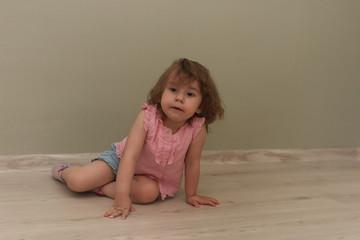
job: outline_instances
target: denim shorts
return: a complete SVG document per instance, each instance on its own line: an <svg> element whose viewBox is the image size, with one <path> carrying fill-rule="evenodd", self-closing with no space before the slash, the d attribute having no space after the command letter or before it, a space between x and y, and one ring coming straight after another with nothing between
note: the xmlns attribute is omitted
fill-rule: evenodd
<svg viewBox="0 0 360 240"><path fill-rule="evenodd" d="M114 144L112 144L110 150L107 150L105 151L97 158L92 159L91 162L98 160L104 161L112 170L112 171L116 176L118 170L120 159L117 155L116 152L116 148Z"/></svg>

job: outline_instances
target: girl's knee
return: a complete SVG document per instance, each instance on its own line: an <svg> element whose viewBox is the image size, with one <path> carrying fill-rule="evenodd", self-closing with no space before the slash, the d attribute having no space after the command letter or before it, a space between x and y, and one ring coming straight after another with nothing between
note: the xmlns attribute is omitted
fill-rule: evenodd
<svg viewBox="0 0 360 240"><path fill-rule="evenodd" d="M153 202L158 198L159 194L159 188L157 186L151 185L151 187L149 186L148 188L144 189L143 198L142 197L143 203L149 203Z"/></svg>
<svg viewBox="0 0 360 240"><path fill-rule="evenodd" d="M73 173L71 174L69 174L66 178L66 183L69 189L76 192L83 192L88 191L87 187L87 183L85 182L83 177L80 175Z"/></svg>
<svg viewBox="0 0 360 240"><path fill-rule="evenodd" d="M149 203L153 202L158 198L159 194L159 188L157 182L145 176L139 176L135 177L136 190L133 191L132 197L134 202L139 203Z"/></svg>
<svg viewBox="0 0 360 240"><path fill-rule="evenodd" d="M93 189L97 187L113 181L115 177L110 167L105 163L101 161L96 161L82 167L78 166L74 166L63 170L62 175L63 180L65 181L69 189L78 192L85 192Z"/></svg>

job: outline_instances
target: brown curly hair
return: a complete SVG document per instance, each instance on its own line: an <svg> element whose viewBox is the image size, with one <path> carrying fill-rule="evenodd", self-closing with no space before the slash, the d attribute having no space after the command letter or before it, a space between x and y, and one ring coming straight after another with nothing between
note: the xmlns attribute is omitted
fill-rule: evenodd
<svg viewBox="0 0 360 240"><path fill-rule="evenodd" d="M218 119L222 119L224 116L224 108L217 89L215 84L210 74L209 70L197 62L189 60L185 58L180 58L182 59L175 60L171 66L162 74L154 87L149 92L147 100L148 104L157 105L159 109L161 109L160 105L162 94L169 78L170 74L174 74L178 81L183 84L190 83L194 81L198 82L201 92L202 97L202 101L200 106L201 112L200 114L195 114L194 117L204 117L205 121L206 127Z"/></svg>

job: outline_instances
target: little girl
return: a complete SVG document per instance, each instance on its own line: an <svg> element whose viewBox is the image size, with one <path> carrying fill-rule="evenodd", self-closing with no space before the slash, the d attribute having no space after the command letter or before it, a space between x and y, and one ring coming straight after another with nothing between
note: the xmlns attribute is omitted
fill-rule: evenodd
<svg viewBox="0 0 360 240"><path fill-rule="evenodd" d="M178 59L161 76L157 83L149 93L147 100L148 104L144 104L133 125L127 138L112 144L112 149L101 154L99 158L93 159L89 165L83 166L73 166L56 163L53 167L52 174L54 178L67 184L67 187L76 192L82 192L94 190L100 195L106 196L114 199L113 205L103 216L113 218L121 215L124 220L131 211L135 210L131 203L150 203L156 200L160 194L163 200L168 196L172 196L179 190L185 162L185 182L186 202L196 207L202 204L214 206L220 204L216 199L205 196L201 196L196 193L199 179L201 153L206 137L208 125L218 119L223 118L224 110L217 90L208 70L199 63L185 59Z"/></svg>

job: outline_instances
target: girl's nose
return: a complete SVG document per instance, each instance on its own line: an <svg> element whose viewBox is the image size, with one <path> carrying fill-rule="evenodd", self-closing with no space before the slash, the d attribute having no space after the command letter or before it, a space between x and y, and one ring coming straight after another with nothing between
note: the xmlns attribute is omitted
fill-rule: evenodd
<svg viewBox="0 0 360 240"><path fill-rule="evenodd" d="M176 97L176 101L178 101L182 103L183 103L184 98L182 94L178 94Z"/></svg>

